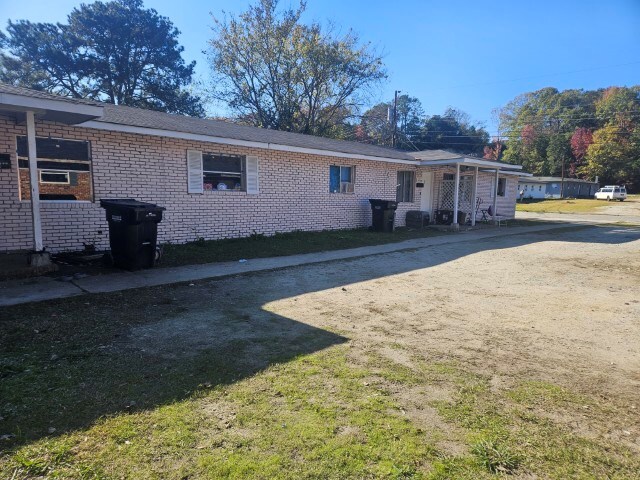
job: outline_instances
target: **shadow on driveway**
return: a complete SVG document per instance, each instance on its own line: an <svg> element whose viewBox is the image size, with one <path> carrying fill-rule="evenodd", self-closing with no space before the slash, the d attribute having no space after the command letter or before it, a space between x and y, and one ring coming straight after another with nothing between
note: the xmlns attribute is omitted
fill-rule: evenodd
<svg viewBox="0 0 640 480"><path fill-rule="evenodd" d="M431 267L484 251L518 247L536 242L551 241L618 244L640 240L640 229L608 227L592 227L560 231L533 233L432 247L368 257L197 282L78 297L0 308L0 434L15 434L14 438L2 442L0 448L9 449L42 437L88 427L102 417L161 406L188 398L198 391L230 384L251 376L273 364L289 361L348 341L345 336L308 325L265 310L264 305L272 301Z"/></svg>

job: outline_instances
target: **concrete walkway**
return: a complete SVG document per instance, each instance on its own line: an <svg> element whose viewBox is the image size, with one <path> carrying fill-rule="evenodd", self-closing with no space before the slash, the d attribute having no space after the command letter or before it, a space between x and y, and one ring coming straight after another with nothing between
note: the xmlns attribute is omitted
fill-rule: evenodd
<svg viewBox="0 0 640 480"><path fill-rule="evenodd" d="M498 237L546 231L571 226L567 223L561 224L500 228L463 232L456 234L404 241L396 243L339 250L279 257L251 259L244 262L227 262L154 269L131 272L124 271L111 274L91 276L66 282L46 277L0 282L0 306L5 306L67 297L85 294L110 292L212 278L269 270L376 255L405 250L426 248L446 244L475 241Z"/></svg>

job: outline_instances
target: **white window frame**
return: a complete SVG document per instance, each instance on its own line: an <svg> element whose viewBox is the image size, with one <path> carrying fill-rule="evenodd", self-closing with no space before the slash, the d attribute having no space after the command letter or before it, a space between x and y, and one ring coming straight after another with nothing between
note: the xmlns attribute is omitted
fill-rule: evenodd
<svg viewBox="0 0 640 480"><path fill-rule="evenodd" d="M56 140L74 142L86 142L88 149L88 160L54 159L38 156L35 162L48 161L59 163L83 163L89 166L88 170L80 170L76 173L88 173L89 177L90 199L86 200L40 200L41 203L56 203L60 204L75 203L94 203L95 197L93 183L94 179L93 166L92 145L90 140L83 140L55 137L46 137L38 136L36 139L45 138L51 140ZM56 182L42 182L41 175L41 169L38 168L38 181L42 184L67 185L71 185L70 178L70 173L76 170L55 170L56 173L67 173L68 183ZM28 160L28 157L18 155L17 138L25 135L15 135L16 147L18 182L20 186L20 171L23 170L29 171L28 167L20 167L20 161ZM22 188L19 188L19 198L21 202L30 202L30 200L23 198ZM45 168L44 171L54 171L54 170Z"/></svg>
<svg viewBox="0 0 640 480"><path fill-rule="evenodd" d="M70 176L69 171L51 170L44 169L42 170L38 170L39 176L39 182L42 184L49 184L66 185L70 185ZM46 174L65 175L66 181L57 182L53 181L44 181L42 178L43 173Z"/></svg>
<svg viewBox="0 0 640 480"><path fill-rule="evenodd" d="M331 191L330 193L353 194L355 193L355 165L330 165L330 172L332 167L339 167L339 191L335 192ZM342 182L342 171L346 168L350 168L350 182Z"/></svg>
<svg viewBox="0 0 640 480"><path fill-rule="evenodd" d="M202 152L203 159L202 162L202 177L203 189L206 191L221 192L219 191L238 192L247 192L247 156L245 155L222 153ZM204 189L205 179L205 174L216 174L237 176L239 172L230 172L214 170L207 170L204 168L205 156L215 156L238 157L241 162L240 180L241 188L239 189L232 189L218 190L215 185L211 190Z"/></svg>

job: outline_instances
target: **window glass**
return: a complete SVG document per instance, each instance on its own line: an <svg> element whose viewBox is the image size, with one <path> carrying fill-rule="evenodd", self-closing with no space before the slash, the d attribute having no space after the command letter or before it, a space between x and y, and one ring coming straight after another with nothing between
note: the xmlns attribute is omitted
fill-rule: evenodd
<svg viewBox="0 0 640 480"><path fill-rule="evenodd" d="M245 191L245 178L244 174L246 157L238 155L220 154L203 154L203 181L205 190L228 190Z"/></svg>
<svg viewBox="0 0 640 480"><path fill-rule="evenodd" d="M497 196L503 196L504 198L506 191L506 178L499 178L498 181Z"/></svg>
<svg viewBox="0 0 640 480"><path fill-rule="evenodd" d="M396 202L414 202L414 171L398 171L397 173Z"/></svg>
<svg viewBox="0 0 640 480"><path fill-rule="evenodd" d="M351 166L339 166L333 165L330 166L329 179L330 184L329 189L331 193L354 193L354 175L355 167Z"/></svg>
<svg viewBox="0 0 640 480"><path fill-rule="evenodd" d="M42 200L66 200L89 201L93 199L91 171L90 145L88 141L67 140L37 137L36 142L36 149L40 198ZM19 135L16 139L19 171L20 195L21 200L30 200L30 183L27 138Z"/></svg>
<svg viewBox="0 0 640 480"><path fill-rule="evenodd" d="M55 171L40 170L40 183L47 183L68 184L70 183L69 178L69 172L59 172Z"/></svg>

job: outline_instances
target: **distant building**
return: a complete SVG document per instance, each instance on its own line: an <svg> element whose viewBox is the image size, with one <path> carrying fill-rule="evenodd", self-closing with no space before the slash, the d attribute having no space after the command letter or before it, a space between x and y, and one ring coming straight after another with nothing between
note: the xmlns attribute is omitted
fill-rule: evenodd
<svg viewBox="0 0 640 480"><path fill-rule="evenodd" d="M593 198L599 187L598 182L572 178L548 177L523 177L519 179L518 192L524 191L524 199L581 198ZM564 189L562 185L564 181Z"/></svg>

